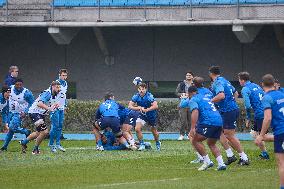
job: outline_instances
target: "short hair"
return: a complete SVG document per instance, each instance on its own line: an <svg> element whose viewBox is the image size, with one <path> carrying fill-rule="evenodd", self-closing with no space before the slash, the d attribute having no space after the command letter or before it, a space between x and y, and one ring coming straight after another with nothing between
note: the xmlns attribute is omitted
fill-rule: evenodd
<svg viewBox="0 0 284 189"><path fill-rule="evenodd" d="M52 81L51 86L60 85L60 82L56 81Z"/></svg>
<svg viewBox="0 0 284 189"><path fill-rule="evenodd" d="M249 81L250 80L250 76L248 72L242 72L238 73L238 76L240 80Z"/></svg>
<svg viewBox="0 0 284 189"><path fill-rule="evenodd" d="M216 75L220 75L221 74L220 67L218 66L212 66L209 68L209 72Z"/></svg>
<svg viewBox="0 0 284 189"><path fill-rule="evenodd" d="M195 87L199 88L203 87L204 79L201 77L196 76L196 77L193 78L193 82L194 86L197 86Z"/></svg>
<svg viewBox="0 0 284 189"><path fill-rule="evenodd" d="M13 72L16 68L17 69L19 70L18 66L13 66L15 65L9 67L9 73Z"/></svg>
<svg viewBox="0 0 284 189"><path fill-rule="evenodd" d="M268 87L273 87L275 82L275 80L273 76L274 75L268 74L264 75L262 78L262 82L263 86Z"/></svg>
<svg viewBox="0 0 284 189"><path fill-rule="evenodd" d="M194 75L192 71L188 71L184 74L187 75L188 73L191 74L193 77Z"/></svg>
<svg viewBox="0 0 284 189"><path fill-rule="evenodd" d="M195 86L190 86L188 89L188 93L198 92L197 91L197 87Z"/></svg>
<svg viewBox="0 0 284 189"><path fill-rule="evenodd" d="M280 84L279 80L275 78L275 83Z"/></svg>
<svg viewBox="0 0 284 189"><path fill-rule="evenodd" d="M10 91L11 93L11 88L7 86L3 86L1 92L2 90L2 94L4 94L6 92Z"/></svg>
<svg viewBox="0 0 284 189"><path fill-rule="evenodd" d="M23 83L23 79L19 78L18 77L15 81L15 83L19 82Z"/></svg>
<svg viewBox="0 0 284 189"><path fill-rule="evenodd" d="M108 100L112 97L114 97L113 93L109 92L107 92L104 97L104 100Z"/></svg>
<svg viewBox="0 0 284 189"><path fill-rule="evenodd" d="M138 86L139 87L147 88L147 84L142 82L143 83L139 83Z"/></svg>
<svg viewBox="0 0 284 189"><path fill-rule="evenodd" d="M60 69L59 72L60 75L63 73L69 74L68 73L67 69Z"/></svg>

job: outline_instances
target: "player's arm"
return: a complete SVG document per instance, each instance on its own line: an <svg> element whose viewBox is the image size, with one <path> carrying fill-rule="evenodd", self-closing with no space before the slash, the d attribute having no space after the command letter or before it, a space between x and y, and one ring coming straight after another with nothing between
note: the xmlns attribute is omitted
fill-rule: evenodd
<svg viewBox="0 0 284 189"><path fill-rule="evenodd" d="M7 104L5 107L4 107L1 113L2 117L2 122L4 125L8 125L8 123L9 119L8 121L9 113L9 104L8 106L9 100Z"/></svg>
<svg viewBox="0 0 284 189"><path fill-rule="evenodd" d="M141 110L141 107L140 106L136 106L136 103L132 101L130 101L128 105L128 108L132 110L139 111Z"/></svg>
<svg viewBox="0 0 284 189"><path fill-rule="evenodd" d="M41 96L39 101L37 105L38 107L44 109L48 111L53 111L54 109L54 107L50 107L45 104L46 103L50 100L51 96L52 95L48 92L44 92Z"/></svg>
<svg viewBox="0 0 284 189"><path fill-rule="evenodd" d="M32 105L34 101L34 99L33 95L31 91L27 90L24 95L24 99L25 99L27 103L28 101L28 106L25 110L25 113L27 113L29 109Z"/></svg>
<svg viewBox="0 0 284 189"><path fill-rule="evenodd" d="M101 118L102 115L99 109L96 111L95 117L95 121L96 121Z"/></svg>
<svg viewBox="0 0 284 189"><path fill-rule="evenodd" d="M238 91L235 91L234 93L234 97L236 100L239 96L239 95Z"/></svg>
<svg viewBox="0 0 284 189"><path fill-rule="evenodd" d="M213 103L217 103L223 100L224 99L225 99L224 87L223 86L220 82L216 82L214 86L213 84L213 89L217 95L211 100Z"/></svg>
<svg viewBox="0 0 284 189"><path fill-rule="evenodd" d="M196 99L191 99L189 102L189 106L191 113L191 127L190 134L192 138L194 136L196 131L196 127L198 120L199 115L198 104L195 100Z"/></svg>
<svg viewBox="0 0 284 189"><path fill-rule="evenodd" d="M188 108L189 106L189 99L187 98L181 98L181 101L179 105L180 108Z"/></svg>
<svg viewBox="0 0 284 189"><path fill-rule="evenodd" d="M145 109L144 108L144 112L152 111L158 109L158 105L157 101L153 101L155 102L152 102L150 107Z"/></svg>
<svg viewBox="0 0 284 189"><path fill-rule="evenodd" d="M249 127L249 122L251 119L251 114L252 108L249 96L250 96L250 90L246 87L244 87L241 92L242 96L243 96L243 100L246 111L246 127Z"/></svg>

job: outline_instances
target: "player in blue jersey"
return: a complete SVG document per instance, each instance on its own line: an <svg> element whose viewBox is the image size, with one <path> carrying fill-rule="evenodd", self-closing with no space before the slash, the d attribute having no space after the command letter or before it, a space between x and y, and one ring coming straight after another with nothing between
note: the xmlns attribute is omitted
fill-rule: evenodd
<svg viewBox="0 0 284 189"><path fill-rule="evenodd" d="M101 132L103 132L106 128L110 128L115 135L116 138L118 138L119 143L125 145L126 148L130 148L129 144L123 136L120 126L120 121L118 113L119 109L123 109L126 108L117 103L114 99L114 95L111 93L107 93L105 96L105 100L99 107L99 108L96 113L96 120L94 126L95 126L93 131L95 135L97 144L97 150L102 151L104 150L102 143L101 136Z"/></svg>
<svg viewBox="0 0 284 189"><path fill-rule="evenodd" d="M237 160L230 148L228 148L227 140L229 141L231 146L239 153L240 158L238 164L241 165L249 165L249 160L247 156L244 152L239 140L235 135L235 130L237 122L239 115L239 109L235 99L238 95L238 93L228 80L221 76L221 72L219 66L211 66L209 69L209 75L213 82L212 86L214 97L211 101L217 104L219 109L218 109L222 117L223 121L223 131L224 135L221 136L221 142L226 151L228 159L226 163L228 165L232 163Z"/></svg>
<svg viewBox="0 0 284 189"><path fill-rule="evenodd" d="M260 145L265 138L265 134L266 134L269 127L271 125L273 131L274 137L274 150L278 164L279 173L280 177L280 189L284 189L284 93L276 90L274 86L275 82L274 77L270 74L265 74L262 79L262 84L265 94L262 100L263 105L264 109L264 118L261 131L255 141L256 145Z"/></svg>
<svg viewBox="0 0 284 189"><path fill-rule="evenodd" d="M140 114L136 121L135 132L136 130L137 137L140 143L140 146L138 150L143 151L141 150L145 150L144 140L143 139L142 128L146 123L151 127L151 131L153 134L154 138L156 142L156 149L159 151L161 148L161 143L159 140L159 134L156 127L158 116L157 114L158 104L157 102L151 93L147 91L147 85L144 83L140 83L138 86L138 93L134 95L129 103L129 109L140 111Z"/></svg>
<svg viewBox="0 0 284 189"><path fill-rule="evenodd" d="M1 149L3 152L3 150L7 150L9 144L12 139L14 134L17 133L25 134L27 138L27 136L32 132L26 128L22 128L22 121L26 116L28 114L28 110L34 101L34 98L31 92L31 91L24 87L23 86L23 80L19 78L17 79L16 79L15 83L16 84L11 86L11 91L9 101L9 130L5 138L5 140L4 144Z"/></svg>
<svg viewBox="0 0 284 189"><path fill-rule="evenodd" d="M278 90L284 93L284 88L282 87L281 86L279 80L275 79L275 86L276 90Z"/></svg>
<svg viewBox="0 0 284 189"><path fill-rule="evenodd" d="M238 75L239 82L241 86L243 86L241 93L242 93L244 103L246 111L246 127L249 127L250 120L252 119L251 113L253 110L254 116L254 125L252 129L252 135L254 138L258 135L261 130L264 114L264 109L261 101L264 94L264 92L262 88L258 85L250 81L250 76L248 72L240 72ZM265 142L263 141L260 145L259 147L261 151L260 157L264 159L269 159L269 154L268 154L265 146ZM266 135L267 139L270 136ZM273 141L273 135L271 138Z"/></svg>
<svg viewBox="0 0 284 189"><path fill-rule="evenodd" d="M37 99L34 102L31 107L30 107L28 112L31 119L36 128L35 129L36 131L31 134L27 137L27 139L21 141L20 143L22 147L22 153L26 153L27 145L30 141L35 139L35 145L33 149L32 154L36 155L40 154L40 150L39 147L41 143L44 139L48 133L47 124L46 126L45 119L45 115L51 113L56 110L59 106L59 99L58 95L60 91L60 83L56 81L52 81L50 88L41 93Z"/></svg>
<svg viewBox="0 0 284 189"><path fill-rule="evenodd" d="M9 97L11 92L11 88L6 86L3 86L2 89L2 91L0 95L0 110L2 119L2 123L0 123L4 125L4 131L7 127L8 129L9 115Z"/></svg>
<svg viewBox="0 0 284 189"><path fill-rule="evenodd" d="M190 99L189 104L190 109L191 113L191 127L190 134L192 138L192 143L195 148L203 158L204 162L202 166L197 170L203 171L213 166L213 163L206 152L205 147L202 142L206 140L209 147L211 151L215 157L218 162L218 166L217 170L226 170L226 166L223 161L220 151L216 145L217 139L218 141L222 132L222 118L220 114L213 103L211 102L211 98L206 96L206 94L198 93L198 89L194 86L190 86L188 90L188 95Z"/></svg>
<svg viewBox="0 0 284 189"><path fill-rule="evenodd" d="M140 112L126 108L127 111L128 109L128 112L124 120L120 120L123 121L122 126L123 135L127 141L128 141L130 145L133 150L137 149L136 144L135 146L135 141L132 134L131 130L136 127L136 121L140 114Z"/></svg>
<svg viewBox="0 0 284 189"><path fill-rule="evenodd" d="M68 85L66 80L68 75L68 71L65 69L61 69L59 72L59 79L55 80L58 81L60 84L59 103L60 107L59 105L58 109L50 114L51 123L50 138L49 145L51 149L51 152L55 152L58 150L64 152L67 150L61 145L60 141L62 133L63 124L64 120L64 113L67 106L66 94L67 92ZM54 145L54 140L56 140L56 145Z"/></svg>

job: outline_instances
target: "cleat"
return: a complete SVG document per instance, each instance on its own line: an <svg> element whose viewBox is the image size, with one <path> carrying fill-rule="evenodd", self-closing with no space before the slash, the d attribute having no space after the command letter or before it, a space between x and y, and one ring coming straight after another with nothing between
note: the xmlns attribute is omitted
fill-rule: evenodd
<svg viewBox="0 0 284 189"><path fill-rule="evenodd" d="M23 140L19 141L19 142L21 146L21 150L22 154L25 154L27 151L27 145L26 144L22 144Z"/></svg>
<svg viewBox="0 0 284 189"><path fill-rule="evenodd" d="M66 149L60 145L56 145L56 148L61 151L64 152L66 152Z"/></svg>
<svg viewBox="0 0 284 189"><path fill-rule="evenodd" d="M192 164L196 164L205 162L202 160L202 159L198 158L189 162Z"/></svg>
<svg viewBox="0 0 284 189"><path fill-rule="evenodd" d="M218 166L216 170L218 171L222 171L226 170L226 165L221 165L223 166Z"/></svg>
<svg viewBox="0 0 284 189"><path fill-rule="evenodd" d="M184 139L187 140L189 140L189 138L190 140L189 135L185 135Z"/></svg>
<svg viewBox="0 0 284 189"><path fill-rule="evenodd" d="M270 159L269 154L266 152L262 152L259 156L261 159L268 160Z"/></svg>
<svg viewBox="0 0 284 189"><path fill-rule="evenodd" d="M177 140L180 141L182 141L184 138L183 134L182 136L181 134Z"/></svg>
<svg viewBox="0 0 284 189"><path fill-rule="evenodd" d="M145 150L145 145L143 144L142 143L138 149L138 151L142 151Z"/></svg>
<svg viewBox="0 0 284 189"><path fill-rule="evenodd" d="M40 154L40 150L38 148L34 148L32 152L33 155L39 155Z"/></svg>
<svg viewBox="0 0 284 189"><path fill-rule="evenodd" d="M98 146L97 144L96 150L100 151L104 151L104 147L102 146Z"/></svg>
<svg viewBox="0 0 284 189"><path fill-rule="evenodd" d="M161 149L161 142L159 141L156 142L156 147L157 151L160 151Z"/></svg>
<svg viewBox="0 0 284 189"><path fill-rule="evenodd" d="M200 168L198 168L198 171L204 171L208 169L209 168L214 166L214 162L213 164L212 160L209 164L205 162L204 162Z"/></svg>
<svg viewBox="0 0 284 189"><path fill-rule="evenodd" d="M130 149L134 151L138 150L136 149L138 148L134 145L130 145L129 148Z"/></svg>
<svg viewBox="0 0 284 189"><path fill-rule="evenodd" d="M56 146L52 145L51 144L50 149L52 153L56 153L57 151L57 150Z"/></svg>
<svg viewBox="0 0 284 189"><path fill-rule="evenodd" d="M145 145L145 149L149 150L152 149L151 143L150 142L146 142L144 143Z"/></svg>
<svg viewBox="0 0 284 189"><path fill-rule="evenodd" d="M233 157L228 157L227 160L227 162L225 162L225 165L229 165L236 161L237 161L237 159L235 155L231 156Z"/></svg>
<svg viewBox="0 0 284 189"><path fill-rule="evenodd" d="M246 160L246 161L240 158L238 164L242 166L248 166L250 164L249 160Z"/></svg>

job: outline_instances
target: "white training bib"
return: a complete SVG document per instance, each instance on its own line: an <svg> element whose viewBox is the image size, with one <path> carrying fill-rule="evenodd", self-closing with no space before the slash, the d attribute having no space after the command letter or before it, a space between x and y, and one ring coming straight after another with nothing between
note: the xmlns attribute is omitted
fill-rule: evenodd
<svg viewBox="0 0 284 189"><path fill-rule="evenodd" d="M11 92L9 100L9 111L13 113L19 113L24 112L24 111L28 106L29 105L27 101L24 99L24 95L27 90L25 87L24 89L21 93L17 95L14 91L15 87L13 84L11 87Z"/></svg>
<svg viewBox="0 0 284 189"><path fill-rule="evenodd" d="M58 96L59 100L59 108L60 110L64 110L65 109L66 101L67 96L66 95L68 86L66 81L65 80L66 85L65 86L61 85L60 86L60 92ZM57 80L58 82L60 81L58 80Z"/></svg>
<svg viewBox="0 0 284 189"><path fill-rule="evenodd" d="M6 99L4 104L0 103L0 112L2 112L2 110L3 110L6 105L7 107L7 103L8 101Z"/></svg>

